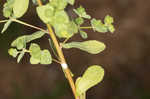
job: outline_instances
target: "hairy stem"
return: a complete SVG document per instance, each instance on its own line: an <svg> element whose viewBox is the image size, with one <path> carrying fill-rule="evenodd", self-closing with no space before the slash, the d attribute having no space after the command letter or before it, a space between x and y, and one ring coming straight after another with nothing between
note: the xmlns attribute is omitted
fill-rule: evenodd
<svg viewBox="0 0 150 99"><path fill-rule="evenodd" d="M79 99L76 94L76 90L75 85L73 79L71 75L71 73L68 67L67 66L66 60L65 59L61 48L54 33L50 25L48 24L46 24L49 32L49 34L53 42L59 57L60 62L61 62L62 67L66 75L68 81L72 89L75 99ZM42 7L42 3L41 0L37 0L40 7L41 5ZM64 63L66 66L66 68L63 68Z"/></svg>

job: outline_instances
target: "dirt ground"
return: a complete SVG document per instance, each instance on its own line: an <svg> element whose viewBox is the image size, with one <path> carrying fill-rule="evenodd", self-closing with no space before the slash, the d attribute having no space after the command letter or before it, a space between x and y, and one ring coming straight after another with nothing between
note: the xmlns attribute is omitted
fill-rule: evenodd
<svg viewBox="0 0 150 99"><path fill-rule="evenodd" d="M105 15L109 14L114 17L115 21L115 26L116 30L114 34L108 33L104 34L91 31L87 31L90 39L95 39L101 41L105 43L107 47L105 51L97 55L90 55L85 52L74 49L64 51L65 56L69 65L71 69L75 75L75 78L81 75L88 66L95 64L101 65L105 70L105 76L103 81L98 85L91 89L87 93L87 99L150 99L150 52L150 48L149 44L150 40L150 1L148 0L76 0L77 2L75 7L79 6L79 3L85 7L91 16L96 18L103 19ZM14 23L10 26L10 30L8 30L4 35L0 34L0 99L73 99L72 93L64 76L59 65L54 63L50 65L30 65L29 61L29 57L30 56L26 55L21 63L17 64L15 59L10 56L8 56L7 51L10 46L10 44L17 36L25 34L29 34L35 31L35 30ZM45 28L45 25L39 20L37 16L34 12L35 8L28 11L29 12L21 19L31 24ZM47 40L48 36L37 41L44 48L50 48ZM83 40L78 36L76 36L69 41L77 40L79 41ZM0 1L0 9L2 9L2 5L4 1ZM2 16L2 12L0 12L0 20L5 18ZM1 30L3 25L1 23L0 30ZM34 7L32 4L30 8ZM87 23L83 25L87 25ZM66 10L70 11L69 9Z"/></svg>

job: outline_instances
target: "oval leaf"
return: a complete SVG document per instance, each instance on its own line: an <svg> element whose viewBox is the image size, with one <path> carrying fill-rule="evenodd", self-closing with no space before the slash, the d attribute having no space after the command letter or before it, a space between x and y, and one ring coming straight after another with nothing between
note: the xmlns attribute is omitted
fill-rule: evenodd
<svg viewBox="0 0 150 99"><path fill-rule="evenodd" d="M84 19L81 17L79 17L75 19L75 23L78 25L80 25L84 23Z"/></svg>
<svg viewBox="0 0 150 99"><path fill-rule="evenodd" d="M84 93L90 88L96 85L101 82L104 76L104 69L101 67L97 65L92 65L94 66L90 66L85 72L82 77L77 78L75 85L76 85L76 91L78 96L79 96Z"/></svg>
<svg viewBox="0 0 150 99"><path fill-rule="evenodd" d="M41 50L39 45L34 43L33 42L30 46L29 50L30 52L31 57L33 57L35 59L40 61L41 54Z"/></svg>
<svg viewBox="0 0 150 99"><path fill-rule="evenodd" d="M13 12L15 17L18 18L22 17L24 15L28 8L29 2L29 0L15 0L13 6Z"/></svg>
<svg viewBox="0 0 150 99"><path fill-rule="evenodd" d="M112 33L116 30L115 29L113 25L112 24L108 26L108 30Z"/></svg>
<svg viewBox="0 0 150 99"><path fill-rule="evenodd" d="M17 59L17 63L19 63L23 57L25 53L23 50L19 55Z"/></svg>
<svg viewBox="0 0 150 99"><path fill-rule="evenodd" d="M64 49L65 47L66 49L73 48L77 48L81 50L85 51L92 54L97 54L104 50L106 46L105 45L104 43L94 40L90 40L88 41L80 42L76 42L66 43L62 45Z"/></svg>
<svg viewBox="0 0 150 99"><path fill-rule="evenodd" d="M109 16L111 15L106 15L104 21L105 24L112 24L114 21L113 17Z"/></svg>
<svg viewBox="0 0 150 99"><path fill-rule="evenodd" d="M50 2L51 7L52 6L57 10L64 10L66 8L67 4L67 0L49 0Z"/></svg>
<svg viewBox="0 0 150 99"><path fill-rule="evenodd" d="M40 62L40 60L39 59L35 59L35 58L31 56L30 59L30 63L33 64L39 64Z"/></svg>
<svg viewBox="0 0 150 99"><path fill-rule="evenodd" d="M83 39L87 39L88 37L87 33L84 31L80 30L80 34Z"/></svg>
<svg viewBox="0 0 150 99"><path fill-rule="evenodd" d="M52 58L50 52L48 50L45 50L41 51L41 58L40 63L43 64L51 64L52 62Z"/></svg>
<svg viewBox="0 0 150 99"><path fill-rule="evenodd" d="M13 10L12 12L14 1L15 0L6 0L8 1L4 4L3 8L4 6L3 11L3 16L7 18L12 16Z"/></svg>
<svg viewBox="0 0 150 99"><path fill-rule="evenodd" d="M54 14L54 9L51 5L47 4L47 5L40 6L36 8L37 13L41 20L45 23L51 23L53 19L52 18Z"/></svg>
<svg viewBox="0 0 150 99"><path fill-rule="evenodd" d="M91 21L91 25L92 25L94 31L103 32L103 33L108 32L107 28L108 27L104 25L101 20L97 20L93 18Z"/></svg>
<svg viewBox="0 0 150 99"><path fill-rule="evenodd" d="M19 37L11 43L12 48L13 47L17 47L17 49L20 49L18 50L25 48L26 46L26 36L23 36Z"/></svg>
<svg viewBox="0 0 150 99"><path fill-rule="evenodd" d="M15 58L18 54L19 53L16 49L12 48L11 47L8 51L9 55L13 56Z"/></svg>
<svg viewBox="0 0 150 99"><path fill-rule="evenodd" d="M84 9L81 5L79 8L75 9L74 10L74 11L78 16L83 18L90 19L92 17L86 13L85 8Z"/></svg>
<svg viewBox="0 0 150 99"><path fill-rule="evenodd" d="M64 23L64 24L69 22L69 18L67 14L64 10L59 10L55 12L54 19L54 23L52 24L60 24Z"/></svg>

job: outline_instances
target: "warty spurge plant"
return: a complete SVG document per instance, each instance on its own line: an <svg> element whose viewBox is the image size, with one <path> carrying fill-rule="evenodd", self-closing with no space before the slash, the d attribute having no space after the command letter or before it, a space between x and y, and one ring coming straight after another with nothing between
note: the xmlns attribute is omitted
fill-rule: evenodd
<svg viewBox="0 0 150 99"><path fill-rule="evenodd" d="M91 18L91 16L87 14L86 9L81 6L75 9L73 9L73 12L78 16L74 19L69 16L68 15L65 9L67 5L71 5L73 6L75 2L75 0L49 0L45 5L41 4L46 0L32 0L33 4L37 5L36 10L36 12L41 20L46 24L47 28L47 30L40 28L24 22L18 19L20 18L27 12L29 4L29 0L7 0L3 7L3 16L8 19L4 20L1 20L0 23L5 22L3 29L0 33L4 33L12 22L15 22L37 29L38 31L30 35L24 35L19 37L11 43L11 47L8 51L9 54L15 58L17 58L17 62L19 63L24 55L26 53L30 54L30 63L33 64L51 64L53 60L54 61L60 64L67 80L68 80L74 95L75 99L85 99L85 95L87 90L102 81L104 74L104 70L101 66L95 65L90 66L81 77L78 77L74 83L72 74L68 66L63 53L62 49L65 49L76 48L91 54L97 54L101 52L106 48L105 44L99 41L95 40L88 40L81 42L74 41L70 42L67 41L75 35L80 34L83 39L84 40L88 38L88 36L84 29L93 29L94 31L104 33L109 32L113 33L115 30L113 24L112 24L114 21L112 17L108 15L106 15L103 22L100 20L93 18ZM28 49L26 45L36 39L38 39L44 36L45 35L50 35L51 39L49 39L49 40L51 47L56 59L52 58L51 53L46 49L41 49L39 45L35 43L31 43ZM91 26L82 26L85 20L89 20L91 24ZM57 40L56 35L59 39L63 38L65 42L61 42L61 43Z"/></svg>

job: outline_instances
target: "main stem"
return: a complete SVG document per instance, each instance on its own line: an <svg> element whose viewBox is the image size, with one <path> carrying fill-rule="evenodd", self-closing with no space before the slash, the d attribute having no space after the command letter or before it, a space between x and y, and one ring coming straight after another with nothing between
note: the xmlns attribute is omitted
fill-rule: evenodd
<svg viewBox="0 0 150 99"><path fill-rule="evenodd" d="M49 34L53 42L59 57L59 59L61 63L61 66L63 64L67 64L65 59L61 48L57 40L56 36L55 36L53 31L50 25L48 24L46 24L49 32ZM70 68L64 68L66 69L63 68L64 71L67 77L67 79L70 85L75 98L75 99L79 99L77 95L76 94L76 90L75 85L73 79L71 75L71 73L69 69ZM42 3L41 0L37 0L40 7L41 5L42 7Z"/></svg>

